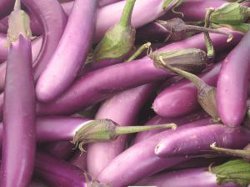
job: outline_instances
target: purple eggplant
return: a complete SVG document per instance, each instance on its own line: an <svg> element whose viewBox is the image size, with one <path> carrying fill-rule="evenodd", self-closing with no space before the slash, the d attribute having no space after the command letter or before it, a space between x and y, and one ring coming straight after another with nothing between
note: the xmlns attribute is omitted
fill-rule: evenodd
<svg viewBox="0 0 250 187"><path fill-rule="evenodd" d="M3 61L1 60L6 60L7 58L8 49L7 45L9 44L7 44L6 35L1 33L0 34L0 60Z"/></svg>
<svg viewBox="0 0 250 187"><path fill-rule="evenodd" d="M99 0L99 5L98 3L99 7L106 6L110 4L115 3L119 1L122 1L120 0Z"/></svg>
<svg viewBox="0 0 250 187"><path fill-rule="evenodd" d="M153 108L156 113L161 116L166 117L178 117L189 113L198 109L199 105L197 99L197 89L193 83L185 80L184 80L169 87L168 87L159 93L158 95L155 99L153 103ZM204 73L199 77L203 80L208 84L212 86L215 86L217 81L218 75L220 71L221 67L221 63L217 63L210 71Z"/></svg>
<svg viewBox="0 0 250 187"><path fill-rule="evenodd" d="M208 168L196 168L194 169L187 169L178 171L166 172L149 177L138 182L137 185L144 186L148 185L160 187L172 186L175 187L185 187L189 186L198 187L239 187L239 185L231 183L223 184L221 185L217 184L217 180L216 175L208 171Z"/></svg>
<svg viewBox="0 0 250 187"><path fill-rule="evenodd" d="M239 149L242 148L248 144L250 140L250 131L244 128L230 128L226 126L219 124L215 124L204 127L200 127L187 129L177 134L172 134L174 135L162 139L155 148L155 152L159 157L181 156L185 155L187 156L191 155L204 154L211 152L210 145L214 143L220 147L231 148L235 148Z"/></svg>
<svg viewBox="0 0 250 187"><path fill-rule="evenodd" d="M98 119L104 119L108 118L123 126L131 125L135 124L140 111L150 96L152 95L153 91L157 86L153 84L147 84L142 86L119 93L111 98L105 101L101 106L97 112L96 117ZM88 145L87 158L87 162L88 170L91 176L96 177L100 173L102 169L106 167L111 160L112 160L125 149L127 137L125 136L121 136L115 140L111 142L107 142L91 144Z"/></svg>
<svg viewBox="0 0 250 187"><path fill-rule="evenodd" d="M43 114L70 114L107 98L119 91L130 88L138 86L157 80L161 80L173 75L167 72L155 67L152 61L148 56L144 58L126 63L118 64L100 69L90 72L76 80L74 84L61 96L56 100L50 103L40 103L37 107L38 113ZM182 41L171 44L158 50L160 51L164 51L180 49L187 48L199 48L204 49L204 39L202 33ZM219 51L223 49L223 47L229 47L234 45L241 38L241 34L237 33L233 33L235 38L230 43L226 43L227 37L223 35L211 34L211 37L214 43L215 48Z"/></svg>
<svg viewBox="0 0 250 187"><path fill-rule="evenodd" d="M35 168L35 173L42 179L47 182L50 186L57 187L79 187L92 186L97 185L97 183L92 181L91 180L86 173L75 166L72 165L62 160L60 160L50 156L43 153L37 153L36 155Z"/></svg>
<svg viewBox="0 0 250 187"><path fill-rule="evenodd" d="M3 118L3 131L2 154L1 179L0 184L1 187L13 186L26 187L29 183L31 179L34 167L36 144L35 107L35 98L34 81L32 69L31 43L29 33L29 19L26 13L20 9L20 1L17 0L13 11L10 16L9 28L8 33L8 38L11 43L9 49L7 63L5 91L4 95Z"/></svg>
<svg viewBox="0 0 250 187"><path fill-rule="evenodd" d="M177 130L172 130L164 131L134 145L130 147L120 154L109 163L107 167L102 170L97 179L102 183L107 184L118 187L130 185L146 177L156 173L167 168L168 168L185 161L189 159L184 157L166 158L160 158L154 154L154 148L159 141L164 137L168 137L175 133L178 133L186 129L196 126L201 126L206 125L210 123L210 119L205 119L197 121L187 124L182 127L175 129Z"/></svg>
<svg viewBox="0 0 250 187"><path fill-rule="evenodd" d="M243 121L247 108L247 100L249 80L250 60L250 30L242 39L240 43L233 49L225 59L222 66L218 79L217 85L216 98L217 106L220 118L224 124L232 127L239 126Z"/></svg>
<svg viewBox="0 0 250 187"><path fill-rule="evenodd" d="M42 38L40 37L38 38L33 41L32 42L32 59L35 59L38 55L42 45ZM1 64L0 65L0 91L3 91L4 89L5 84L6 70L7 63L6 61Z"/></svg>
<svg viewBox="0 0 250 187"><path fill-rule="evenodd" d="M37 83L36 88L36 92L38 100L47 102L53 100L64 92L72 83L76 77L78 72L82 66L82 62L86 59L89 49L91 45L92 36L94 29L94 25L97 0L77 0L74 2L74 6L70 15L64 32L56 50L51 58L47 64L46 68L40 77ZM69 43L72 43L71 47L69 49Z"/></svg>
<svg viewBox="0 0 250 187"><path fill-rule="evenodd" d="M64 30L64 28L66 24L66 16L63 10L58 1L50 0L36 1L38 0L22 0L22 2L28 9L31 13L32 15L36 16L38 20L42 25L44 30L43 31L43 43L42 47L38 56L33 63L34 63L34 77L36 81L40 75L44 70L51 58L57 47Z"/></svg>
<svg viewBox="0 0 250 187"><path fill-rule="evenodd" d="M69 162L73 165L81 169L82 170L87 170L87 154L80 151L78 151L73 155L74 156L70 158ZM93 177L92 174L91 176Z"/></svg>

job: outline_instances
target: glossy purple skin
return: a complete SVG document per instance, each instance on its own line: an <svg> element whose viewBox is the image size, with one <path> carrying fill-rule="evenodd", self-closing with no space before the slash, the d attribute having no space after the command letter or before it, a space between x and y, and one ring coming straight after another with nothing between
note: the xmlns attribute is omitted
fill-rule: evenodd
<svg viewBox="0 0 250 187"><path fill-rule="evenodd" d="M18 40L12 43L9 50L5 91L4 97L3 118L3 133L2 154L1 179L0 183L1 187L8 187L13 186L26 187L29 183L31 179L33 171L36 147L35 104L35 94L32 68L31 47L31 43L29 39L27 39L20 35Z"/></svg>
<svg viewBox="0 0 250 187"><path fill-rule="evenodd" d="M164 11L162 7L163 3L163 0L137 0L134 7L131 20L132 24L135 28L137 28L146 24L156 19L165 13L167 11ZM98 12L97 13L96 28L95 35L95 41L99 41L107 30L118 22L121 16L123 8L125 4L125 1L119 1L121 2L114 3L110 5L100 8Z"/></svg>
<svg viewBox="0 0 250 187"><path fill-rule="evenodd" d="M0 33L0 61L5 60L7 59L8 49L7 45L8 46L7 42L6 35L2 33Z"/></svg>
<svg viewBox="0 0 250 187"><path fill-rule="evenodd" d="M246 107L247 102L248 88L249 84L250 62L250 30L242 39L240 43L231 51L225 59L223 63L222 68L219 75L217 84L216 97L217 106L219 115L223 123L226 125L233 127L239 126L242 122L244 118L246 112L247 106Z"/></svg>
<svg viewBox="0 0 250 187"><path fill-rule="evenodd" d="M73 147L74 149L74 145L68 140L64 140L66 141L50 142L48 143L43 145L42 148L43 151L59 159L67 160L71 157L74 152Z"/></svg>
<svg viewBox="0 0 250 187"><path fill-rule="evenodd" d="M0 5L0 19L6 16L12 11L14 6L15 0L1 0Z"/></svg>
<svg viewBox="0 0 250 187"><path fill-rule="evenodd" d="M166 172L149 177L137 183L136 185L150 185L160 187L165 187L169 186L176 187L185 187L189 186L196 187L238 187L240 186L232 183L230 183L219 185L216 182L216 175L208 171L208 167L206 168L187 169L178 171Z"/></svg>
<svg viewBox="0 0 250 187"><path fill-rule="evenodd" d="M169 136L174 133L178 133L190 127L206 125L210 123L210 119L204 119L199 121L193 122L175 130L167 130L157 134L151 137L144 141L142 141L130 147L120 154L110 162L108 166L101 172L97 179L101 182L105 184L109 184L109 185L118 187L130 185L146 177L154 174L160 171L171 167L185 161L189 159L184 157L166 158L161 158L155 155L154 148L159 141L164 137Z"/></svg>
<svg viewBox="0 0 250 187"><path fill-rule="evenodd" d="M37 112L40 114L71 114L83 108L103 100L118 92L119 91L138 86L154 81L164 79L174 74L155 67L152 60L148 57L133 61L129 63L123 63L110 66L93 71L88 73L84 75L74 82L70 88L61 96L56 100L52 102L47 104L43 103L39 103L37 107ZM196 48L205 49L204 43L204 39L203 34L199 34L182 41L168 45L158 50L167 50L189 48ZM234 39L229 43L225 42L227 37L223 35L213 34L210 35L214 43L215 49L219 51L223 49L227 46L234 45L242 36L238 33L234 33Z"/></svg>
<svg viewBox="0 0 250 187"><path fill-rule="evenodd" d="M187 80L183 80L179 82L168 87L159 93L155 99L152 105L152 107L157 114L163 117L171 117L169 118L182 116L190 113L198 109L199 108L199 104L197 100L197 89L193 83ZM212 69L207 72L200 75L200 78L205 81L205 82L211 86L216 86L217 81L218 77L221 67L221 63L217 63Z"/></svg>
<svg viewBox="0 0 250 187"><path fill-rule="evenodd" d="M44 30L43 33L43 44L39 54L34 63L35 67L34 68L34 77L36 81L40 75L44 70L55 51L62 35L63 34L67 19L65 14L59 2L58 1L50 0L44 0L40 1L34 0L22 0L22 2L28 9L31 13L32 15L36 16L38 20L41 24Z"/></svg>
<svg viewBox="0 0 250 187"><path fill-rule="evenodd" d="M186 116L184 116L180 118L164 118L157 115L147 122L145 125L155 125L167 123L175 123L178 127L184 124L189 123L193 121L199 120L209 116L205 112L201 111L198 111L200 112L195 112ZM162 129L160 130L154 130L137 133L136 138L135 136L134 144L140 142L149 138L154 135L163 131L165 131Z"/></svg>
<svg viewBox="0 0 250 187"><path fill-rule="evenodd" d="M35 173L45 181L51 186L56 187L87 187L87 183L86 174L81 170L75 166L71 165L71 164L64 161L45 154L43 153L36 153L35 168Z"/></svg>
<svg viewBox="0 0 250 187"><path fill-rule="evenodd" d="M35 59L38 55L42 45L42 39L41 37L39 38L35 39L37 40L32 41L32 59ZM6 70L7 63L6 61L0 64L0 91L3 91L4 89L5 84ZM33 60L32 64L34 62Z"/></svg>
<svg viewBox="0 0 250 187"><path fill-rule="evenodd" d="M176 11L185 13L183 19L187 21L203 21L205 17L207 7L208 8L217 8L224 4L229 2L225 0L185 0L176 10ZM165 15L164 14L163 19L167 19L172 18L178 16L170 11ZM196 8L193 8L194 7Z"/></svg>
<svg viewBox="0 0 250 187"><path fill-rule="evenodd" d="M46 68L39 78L36 87L36 93L38 100L45 102L51 101L56 98L64 92L72 83L75 80L76 76L87 56L90 48L92 44L92 38L94 31L97 0L76 0L70 15L64 32L56 50L55 51L52 57L47 64Z"/></svg>
<svg viewBox="0 0 250 187"><path fill-rule="evenodd" d="M123 126L135 125L140 111L145 104L156 88L156 84L148 84L121 92L109 99L104 102L99 109L95 117L97 119L110 119ZM105 142L90 144L88 145L87 158L87 163L88 171L92 177L97 177L100 172L118 155L126 148L127 136L119 136L116 140L109 142Z"/></svg>
<svg viewBox="0 0 250 187"><path fill-rule="evenodd" d="M250 131L246 129L242 128L230 128L226 126L219 124L215 124L204 127L190 128L177 134L173 134L173 135L166 138L161 139L155 148L155 154L161 157L171 157L189 155L205 154L211 152L210 145L214 143L219 147L222 147L234 149L239 149L243 148L249 143L250 139Z"/></svg>

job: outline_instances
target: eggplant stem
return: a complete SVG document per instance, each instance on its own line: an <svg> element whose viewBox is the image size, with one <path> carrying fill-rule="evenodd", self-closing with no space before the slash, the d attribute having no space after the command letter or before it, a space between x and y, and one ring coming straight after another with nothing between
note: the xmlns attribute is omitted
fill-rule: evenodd
<svg viewBox="0 0 250 187"><path fill-rule="evenodd" d="M126 27L131 24L131 17L133 10L134 5L136 0L126 0L125 6L122 13L119 24L120 25L124 27Z"/></svg>
<svg viewBox="0 0 250 187"><path fill-rule="evenodd" d="M210 37L208 32L205 32L204 34L205 42L207 50L207 57L210 58L214 58L215 52L212 42L211 38ZM213 8L209 8L206 13L205 18L205 22L204 27L207 28L210 26L210 17L212 13L213 11L214 13L214 9Z"/></svg>
<svg viewBox="0 0 250 187"><path fill-rule="evenodd" d="M177 127L177 125L173 123L169 123L169 124L152 125L140 126L132 126L128 127L124 126L126 127L120 126L116 127L115 132L115 133L118 137L118 135L123 135L128 134L141 132L145 131L161 129L168 129L168 128L172 129L176 129Z"/></svg>
<svg viewBox="0 0 250 187"><path fill-rule="evenodd" d="M131 56L124 62L129 62L135 59L145 50L147 50L147 54L148 54L148 50L149 51L151 47L151 43L149 42L148 42L144 44L139 47L132 55L133 56Z"/></svg>

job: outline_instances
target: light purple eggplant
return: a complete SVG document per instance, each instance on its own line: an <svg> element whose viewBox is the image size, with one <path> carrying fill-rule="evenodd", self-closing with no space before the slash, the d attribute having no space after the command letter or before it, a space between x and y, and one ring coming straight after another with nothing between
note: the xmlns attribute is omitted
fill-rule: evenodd
<svg viewBox="0 0 250 187"><path fill-rule="evenodd" d="M2 152L1 178L0 185L2 187L17 186L22 187L26 187L29 183L31 179L34 167L35 154L36 148L36 137L35 114L35 98L34 81L32 69L31 43L26 25L27 23L23 22L17 23L21 25L15 26L16 20L20 20L20 15L27 16L24 11L20 10L20 2L17 1L14 9L10 16L9 33L13 34L10 39L11 43L8 53L6 76L6 83L4 96L3 117L3 129ZM28 33L23 33L24 29Z"/></svg>
<svg viewBox="0 0 250 187"><path fill-rule="evenodd" d="M177 128L182 125L194 121L207 117L209 116L203 111L198 111L200 112L195 112L191 114L184 116L180 118L164 118L157 115L151 119L145 124L148 125L154 125L166 123L174 123L178 126ZM152 136L163 131L162 129L160 130L155 130L142 132L137 134L134 140L134 144L142 141L147 139Z"/></svg>
<svg viewBox="0 0 250 187"><path fill-rule="evenodd" d="M77 0L74 2L74 6L70 15L64 32L58 46L49 62L44 71L41 75L37 83L36 88L36 93L38 100L45 102L51 101L63 93L72 83L75 79L79 70L81 69L82 63L86 58L92 43L92 36L94 31L95 15L96 12L97 0ZM71 47L68 46L72 43Z"/></svg>
<svg viewBox="0 0 250 187"><path fill-rule="evenodd" d="M43 44L39 54L34 63L35 67L34 68L34 77L36 81L40 75L46 67L57 47L64 30L66 23L66 16L59 2L58 1L50 0L36 1L38 0L22 0L22 2L27 8L31 13L32 15L36 16L38 20L41 24L43 29Z"/></svg>
<svg viewBox="0 0 250 187"><path fill-rule="evenodd" d="M156 84L148 84L121 92L109 99L104 102L99 109L96 114L95 119L110 119L123 126L134 125L137 121L137 117L140 111L145 104L156 88ZM120 136L115 140L111 142L103 142L91 144L88 145L87 158L87 164L88 170L91 176L97 177L101 170L106 167L109 163L111 161L125 149L127 138L126 136Z"/></svg>
<svg viewBox="0 0 250 187"><path fill-rule="evenodd" d="M130 88L138 86L154 81L164 79L174 74L155 67L152 61L149 57L147 57L127 63L118 64L107 67L90 72L76 80L72 86L61 96L56 100L50 103L39 103L37 107L38 114L70 114L75 112L83 108L91 105L107 98L119 91ZM187 48L197 48L204 49L205 47L203 34L199 34L185 40L168 45L158 50L161 50L159 51L180 49ZM233 46L241 39L241 34L234 32L234 39L230 43L226 43L227 37L223 35L213 34L210 35L214 43L214 47L219 51L227 47Z"/></svg>
<svg viewBox="0 0 250 187"><path fill-rule="evenodd" d="M214 124L204 127L190 128L177 134L173 134L173 135L166 138L162 138L159 142L155 148L155 154L160 157L183 156L196 155L201 154L211 153L210 145L214 143L219 147L222 147L234 149L234 148L238 149L242 148L247 145L250 141L250 131L244 128L230 128L221 124Z"/></svg>
<svg viewBox="0 0 250 187"><path fill-rule="evenodd" d="M8 15L12 10L14 6L15 0L1 0L0 5L0 19Z"/></svg>
<svg viewBox="0 0 250 187"><path fill-rule="evenodd" d="M250 30L242 39L240 43L228 54L224 61L218 78L216 94L216 99L218 112L221 119L224 124L233 127L239 126L243 121L246 112L247 106L247 100L249 80L250 66Z"/></svg>
<svg viewBox="0 0 250 187"><path fill-rule="evenodd" d="M32 42L32 59L35 59L38 55L42 45L42 38L40 37L38 38L33 41ZM6 61L0 64L0 91L3 91L4 89L5 84L6 70L7 63ZM1 100L0 102L1 104Z"/></svg>
<svg viewBox="0 0 250 187"><path fill-rule="evenodd" d="M164 117L177 117L188 114L189 113L198 109L199 108L199 104L197 100L197 89L193 83L189 81L185 80L183 80L179 82L168 87L159 93L155 99L152 105L152 107L157 114ZM221 63L219 63L213 66L212 69L207 72L206 72L199 76L203 80L208 84L212 86L215 86L217 82L218 77L221 67Z"/></svg>
<svg viewBox="0 0 250 187"><path fill-rule="evenodd" d="M7 59L8 49L7 44L8 46L7 42L6 38L7 39L5 34L0 33L0 61L5 60Z"/></svg>
<svg viewBox="0 0 250 187"><path fill-rule="evenodd" d="M42 179L47 182L50 186L57 187L85 187L89 186L94 185L91 180L86 173L75 166L72 165L62 160L60 160L50 156L43 153L37 153L36 155L35 168L35 173Z"/></svg>
<svg viewBox="0 0 250 187"><path fill-rule="evenodd" d="M175 129L177 130L172 130L164 131L151 137L144 141L142 141L130 147L120 154L110 162L106 168L101 172L97 179L102 183L107 184L118 187L125 186L133 184L146 177L154 174L158 172L171 167L189 159L184 157L166 158L161 158L155 155L154 148L159 141L164 137L168 137L175 133L178 133L184 130L192 127L196 127L206 125L210 123L210 119L205 119L197 121L187 124L182 127Z"/></svg>
<svg viewBox="0 0 250 187"><path fill-rule="evenodd" d="M239 187L239 185L231 183L223 184L221 185L217 184L216 177L216 175L208 171L208 168L197 168L193 169L187 169L178 171L166 172L149 177L142 180L135 185L145 186L148 185L152 186L163 187L169 186L176 187L185 187L189 186L198 187Z"/></svg>

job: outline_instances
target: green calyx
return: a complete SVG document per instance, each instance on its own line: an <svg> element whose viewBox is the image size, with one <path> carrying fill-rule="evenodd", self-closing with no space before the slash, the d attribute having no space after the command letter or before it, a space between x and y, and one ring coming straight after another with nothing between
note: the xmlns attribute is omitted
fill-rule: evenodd
<svg viewBox="0 0 250 187"><path fill-rule="evenodd" d="M206 53L202 50L194 48L187 48L189 49L185 49L166 51L154 52L149 55L149 56L154 62L155 66L161 68L166 69L166 64L170 66L174 67L190 72L199 72L205 68L207 60Z"/></svg>
<svg viewBox="0 0 250 187"><path fill-rule="evenodd" d="M229 161L221 165L209 168L209 171L216 175L217 182L219 185L231 182L235 183L243 187L247 187L247 186L250 182L250 163L244 160L239 159L235 160Z"/></svg>
<svg viewBox="0 0 250 187"><path fill-rule="evenodd" d="M72 143L82 151L83 151L83 145L88 143L99 142L114 140L120 135L122 135L140 132L151 130L160 129L165 129L170 128L175 129L176 125L172 123L168 124L157 125L139 126L119 126L113 121L109 119L102 119L100 120L93 120L84 125L76 132L74 137L73 138Z"/></svg>
<svg viewBox="0 0 250 187"><path fill-rule="evenodd" d="M134 5L136 0L126 0L126 3L120 20L119 23L114 26L107 31L102 39L98 44L94 51L94 55L95 59L97 62L102 60L111 59L119 59L121 60L133 49L134 45L136 31L134 27L131 26L131 17Z"/></svg>
<svg viewBox="0 0 250 187"><path fill-rule="evenodd" d="M244 33L247 33L250 29L250 24L248 23L243 23L232 25L234 24L229 25L231 24L216 24L212 23L211 26L214 28L219 28L224 27L237 31Z"/></svg>
<svg viewBox="0 0 250 187"><path fill-rule="evenodd" d="M218 24L223 24L236 25L244 23L244 22L250 18L250 8L246 7L236 2L234 3L230 3L226 4L219 8L213 11L215 12L211 13L210 21L213 23Z"/></svg>
<svg viewBox="0 0 250 187"><path fill-rule="evenodd" d="M183 18L184 16L182 12L180 12L176 11L175 9L182 4L184 0L165 0L163 3L163 9L167 11L170 10L174 13L176 14L180 14Z"/></svg>
<svg viewBox="0 0 250 187"><path fill-rule="evenodd" d="M19 37L19 35L22 35L27 38L31 38L32 37L32 33L30 27L30 20L28 15L25 11L21 10L21 5L20 0L16 0L15 6L9 17L8 23L8 27L7 36L10 43L16 41Z"/></svg>

